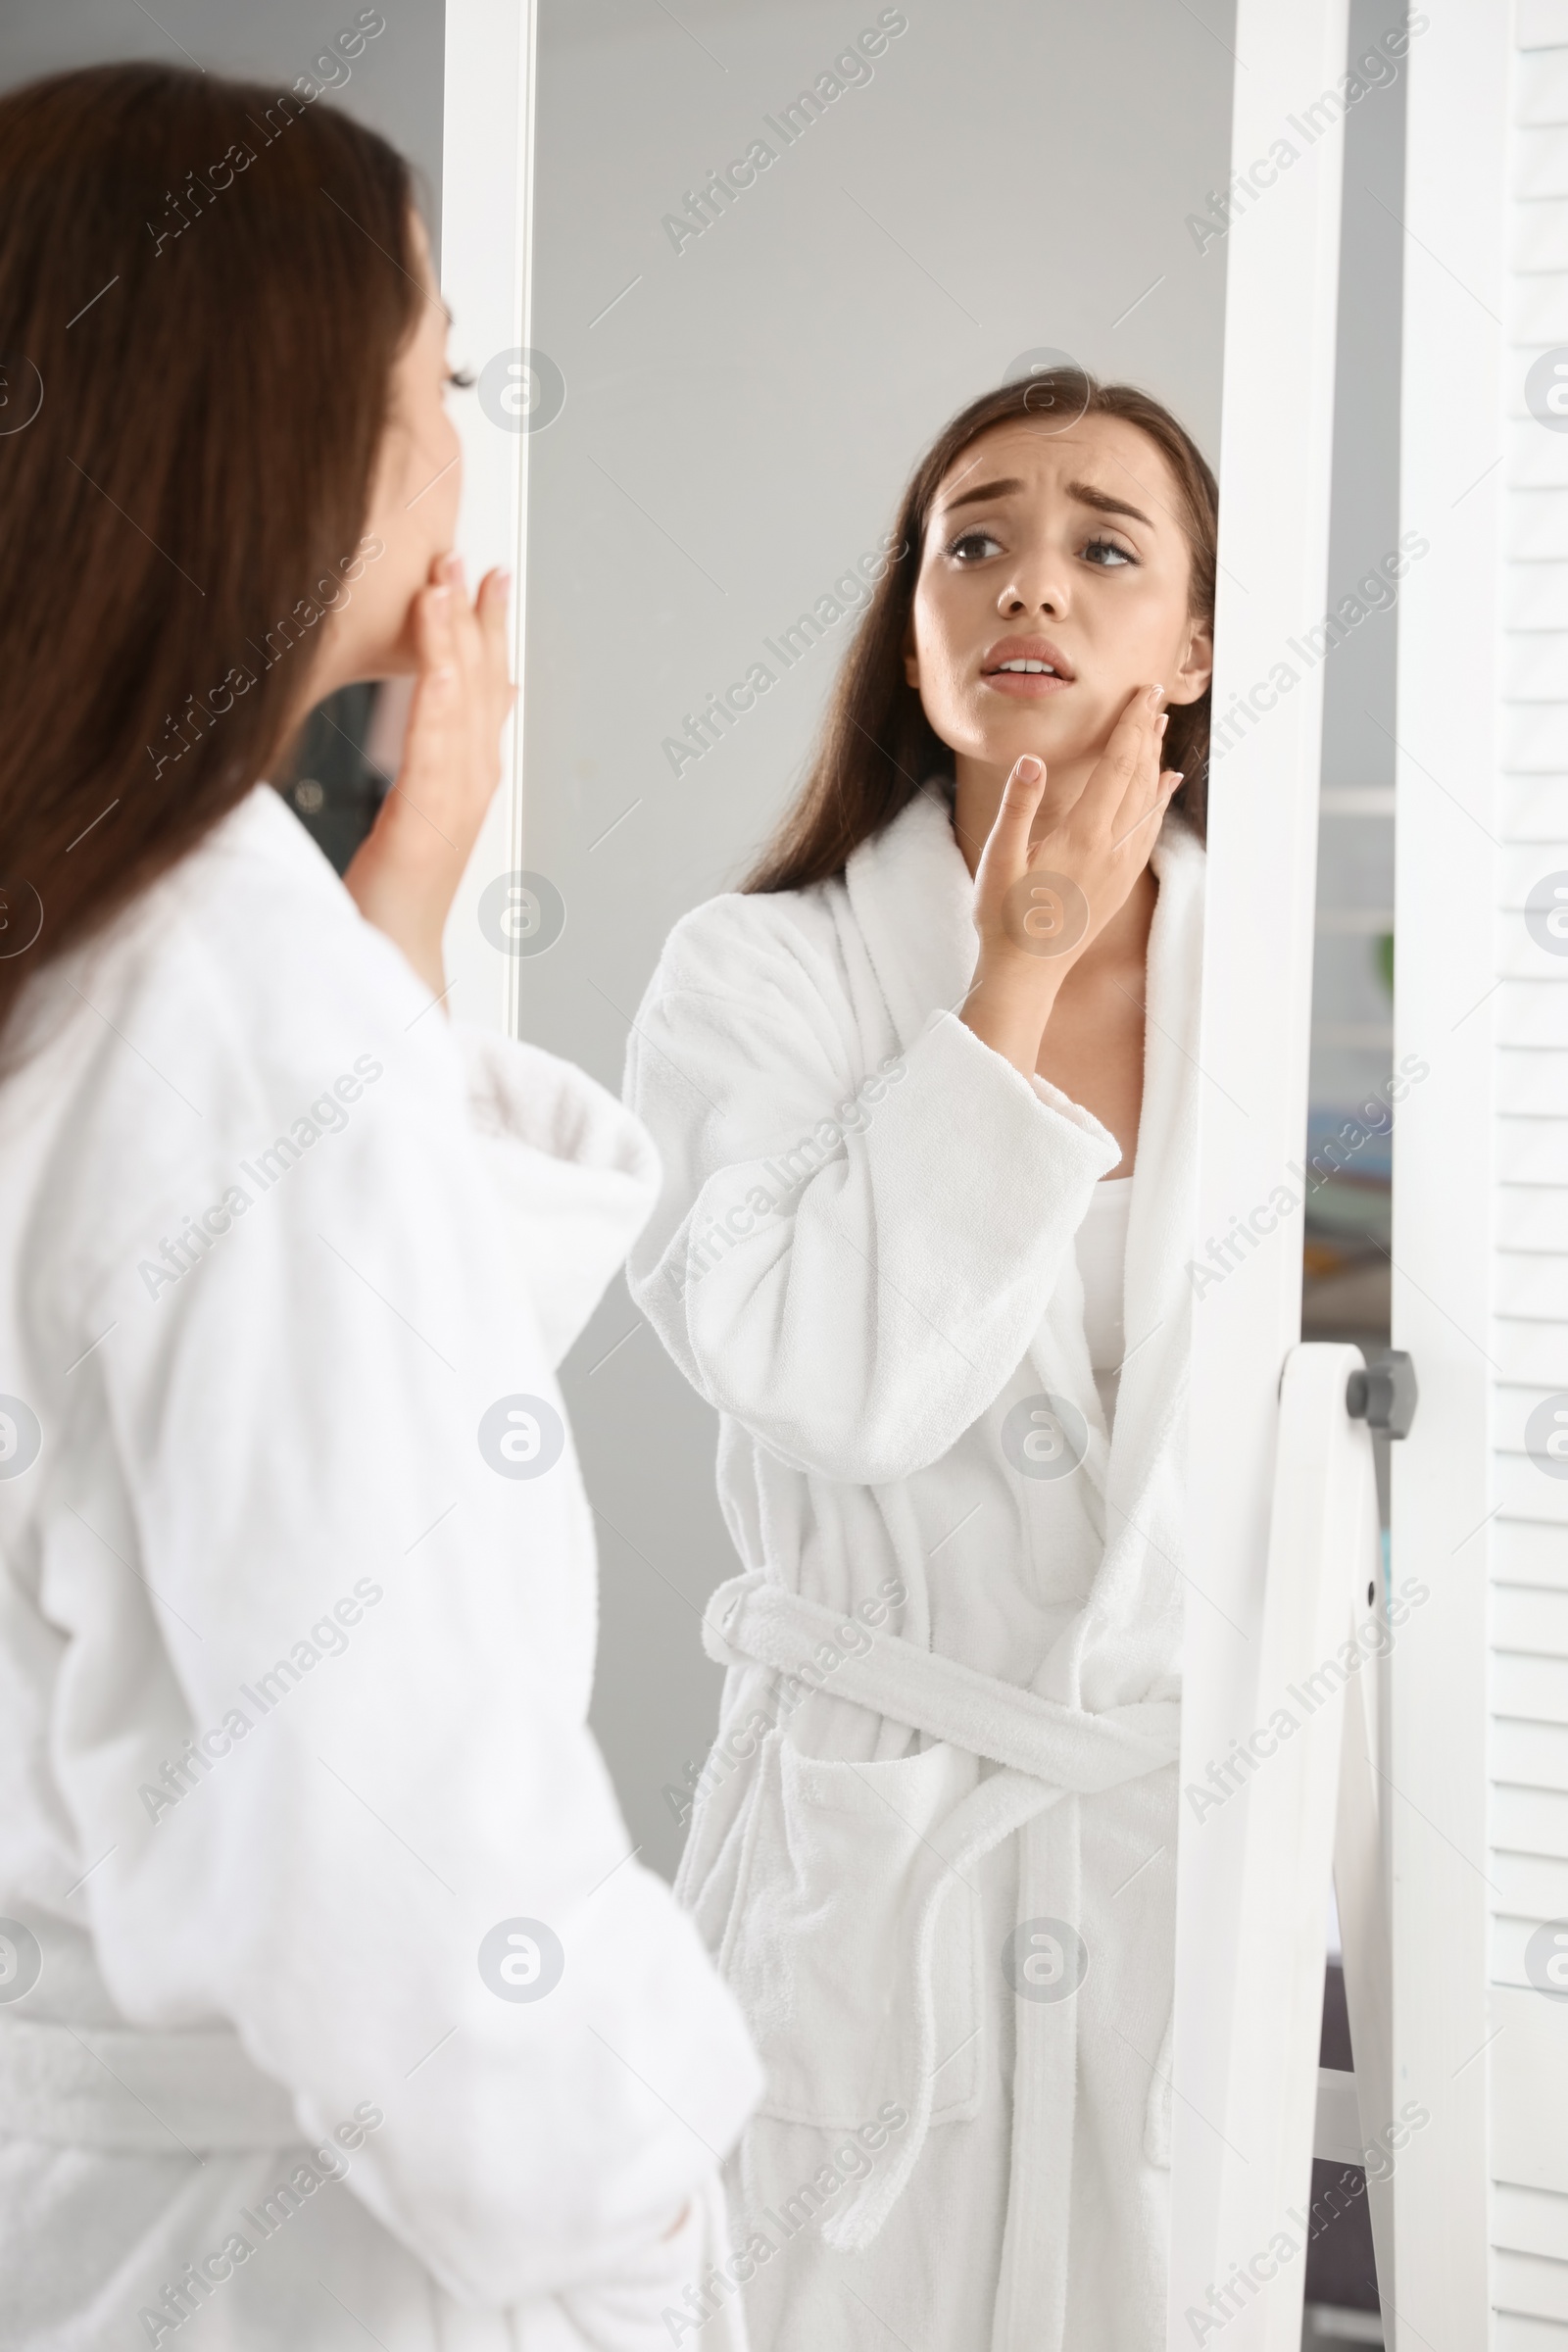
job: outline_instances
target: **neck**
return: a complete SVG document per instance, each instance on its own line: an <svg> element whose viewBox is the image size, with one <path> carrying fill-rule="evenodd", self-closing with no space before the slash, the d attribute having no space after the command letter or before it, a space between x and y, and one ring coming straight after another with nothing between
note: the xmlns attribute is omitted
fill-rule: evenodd
<svg viewBox="0 0 1568 2352"><path fill-rule="evenodd" d="M960 753L955 757L956 791L954 820L955 835L972 877L976 874L981 854L994 824L1010 772L1010 764L999 765L975 760ZM1098 762L1098 753L1079 760L1054 762L1050 764L1048 790L1032 828L1032 840L1042 837L1061 811L1075 803Z"/></svg>

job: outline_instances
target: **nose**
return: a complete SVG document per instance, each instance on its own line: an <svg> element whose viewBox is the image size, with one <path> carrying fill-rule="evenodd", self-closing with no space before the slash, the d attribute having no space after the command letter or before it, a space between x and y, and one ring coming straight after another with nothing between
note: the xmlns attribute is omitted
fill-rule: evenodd
<svg viewBox="0 0 1568 2352"><path fill-rule="evenodd" d="M1069 576L1065 557L1054 549L1035 549L1019 556L1018 562L1000 592L996 607L1001 618L1017 621L1038 613L1059 619L1067 613L1070 602Z"/></svg>

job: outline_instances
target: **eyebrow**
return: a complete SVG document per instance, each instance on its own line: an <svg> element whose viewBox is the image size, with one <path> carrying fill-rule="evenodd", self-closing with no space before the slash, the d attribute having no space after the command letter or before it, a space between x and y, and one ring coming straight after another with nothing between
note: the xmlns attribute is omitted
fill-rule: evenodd
<svg viewBox="0 0 1568 2352"><path fill-rule="evenodd" d="M1129 503L1082 482L1071 482L1066 487L1066 496L1097 512L1128 516L1152 529L1155 526L1147 514ZM947 503L943 511L950 514L963 507L1018 493L1027 486L1018 477L1005 477L981 485Z"/></svg>

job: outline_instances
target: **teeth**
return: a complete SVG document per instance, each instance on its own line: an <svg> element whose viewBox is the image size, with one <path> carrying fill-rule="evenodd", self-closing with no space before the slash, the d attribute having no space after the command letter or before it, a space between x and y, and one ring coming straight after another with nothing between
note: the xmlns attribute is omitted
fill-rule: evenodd
<svg viewBox="0 0 1568 2352"><path fill-rule="evenodd" d="M1022 674L1057 674L1053 665L1042 662L1031 660L1010 660L999 665L1000 670Z"/></svg>

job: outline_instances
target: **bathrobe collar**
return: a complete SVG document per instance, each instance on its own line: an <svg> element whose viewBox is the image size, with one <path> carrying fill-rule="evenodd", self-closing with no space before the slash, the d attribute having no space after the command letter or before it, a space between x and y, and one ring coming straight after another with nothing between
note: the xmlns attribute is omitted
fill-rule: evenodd
<svg viewBox="0 0 1568 2352"><path fill-rule="evenodd" d="M973 921L974 885L952 829L952 778L937 776L923 785L890 825L855 850L846 864L845 887L904 1051L907 1051L938 1009L957 1010L972 981L978 943Z"/></svg>

